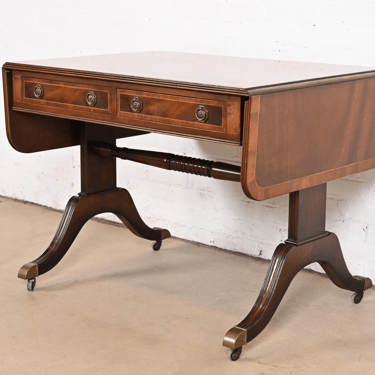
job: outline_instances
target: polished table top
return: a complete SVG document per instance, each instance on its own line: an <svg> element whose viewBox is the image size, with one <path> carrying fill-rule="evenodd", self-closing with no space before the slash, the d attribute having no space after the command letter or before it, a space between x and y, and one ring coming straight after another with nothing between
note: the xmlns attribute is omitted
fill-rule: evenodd
<svg viewBox="0 0 375 375"><path fill-rule="evenodd" d="M27 61L5 65L14 68L23 66L41 68L45 67L50 71L68 70L99 73L110 76L138 77L136 79L176 82L188 84L197 84L205 86L216 86L237 89L244 92L265 87L334 77L362 73L375 72L374 68L327 64L263 59L209 55L186 53L156 51L90 56L84 56L39 60Z"/></svg>

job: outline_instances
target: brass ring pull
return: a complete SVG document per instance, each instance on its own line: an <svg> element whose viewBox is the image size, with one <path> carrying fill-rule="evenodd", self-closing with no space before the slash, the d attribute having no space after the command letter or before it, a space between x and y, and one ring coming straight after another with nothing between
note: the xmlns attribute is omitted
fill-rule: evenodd
<svg viewBox="0 0 375 375"><path fill-rule="evenodd" d="M143 107L143 103L141 99L139 97L135 97L131 99L131 101L130 106L133 111L134 112L138 113L142 111Z"/></svg>
<svg viewBox="0 0 375 375"><path fill-rule="evenodd" d="M93 91L88 91L87 95L86 96L86 101L88 105L92 107L96 105L97 103L97 94Z"/></svg>
<svg viewBox="0 0 375 375"><path fill-rule="evenodd" d="M202 122L206 122L208 120L209 116L209 111L202 105L198 105L197 109L196 107L195 115L198 121Z"/></svg>
<svg viewBox="0 0 375 375"><path fill-rule="evenodd" d="M35 98L40 99L44 96L44 89L42 85L38 84L34 87L33 93L35 97Z"/></svg>

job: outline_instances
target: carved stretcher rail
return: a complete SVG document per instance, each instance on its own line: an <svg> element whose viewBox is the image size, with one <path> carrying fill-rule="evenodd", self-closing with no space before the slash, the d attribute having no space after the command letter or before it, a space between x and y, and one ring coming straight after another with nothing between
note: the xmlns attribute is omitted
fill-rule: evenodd
<svg viewBox="0 0 375 375"><path fill-rule="evenodd" d="M240 181L241 171L241 167L225 163L201 159L183 156L167 153L148 151L117 147L110 144L102 143L92 143L89 147L92 153L105 158L118 158L148 165L164 169L219 179L230 181Z"/></svg>

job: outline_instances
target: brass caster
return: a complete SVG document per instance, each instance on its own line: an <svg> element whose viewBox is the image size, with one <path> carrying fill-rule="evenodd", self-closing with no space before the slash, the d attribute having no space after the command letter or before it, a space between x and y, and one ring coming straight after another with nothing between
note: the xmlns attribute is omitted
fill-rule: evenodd
<svg viewBox="0 0 375 375"><path fill-rule="evenodd" d="M236 361L240 358L242 351L242 347L240 347L236 349L232 349L228 351L228 358L232 361Z"/></svg>
<svg viewBox="0 0 375 375"><path fill-rule="evenodd" d="M357 292L359 293L354 293L352 296L352 300L355 304L359 304L362 300L364 295L364 292Z"/></svg>
<svg viewBox="0 0 375 375"><path fill-rule="evenodd" d="M31 278L33 279L29 279L27 283L27 290L29 291L33 291L35 287L36 283L36 278Z"/></svg>
<svg viewBox="0 0 375 375"><path fill-rule="evenodd" d="M232 350L234 350L238 348L240 348L247 343L247 330L243 328L236 326L232 328L226 333L226 334L223 341L223 346L224 346Z"/></svg>
<svg viewBox="0 0 375 375"><path fill-rule="evenodd" d="M34 278L38 276L39 275L38 264L31 262L28 263L22 266L18 273L18 278L24 279L25 280L29 280Z"/></svg>
<svg viewBox="0 0 375 375"><path fill-rule="evenodd" d="M154 251L156 251L160 250L162 242L163 241L157 241L153 243L152 247Z"/></svg>

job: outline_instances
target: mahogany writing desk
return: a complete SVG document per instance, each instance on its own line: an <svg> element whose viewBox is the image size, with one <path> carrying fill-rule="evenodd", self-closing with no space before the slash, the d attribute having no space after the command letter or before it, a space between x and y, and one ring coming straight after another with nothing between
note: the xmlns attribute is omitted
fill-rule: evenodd
<svg viewBox="0 0 375 375"><path fill-rule="evenodd" d="M116 187L116 157L171 170L239 182L249 199L262 200L288 193L290 197L288 240L277 247L260 294L253 308L243 321L227 332L223 344L230 349L231 360L238 359L244 345L256 337L270 321L294 276L304 267L318 261L332 281L339 287L356 292L354 302L359 303L365 291L373 285L370 279L351 275L346 266L337 236L325 230L326 200L326 182L375 167L375 71L367 68L163 52L148 52L58 59L4 64L3 75L7 137L17 151L28 153L81 145L81 192L70 199L57 232L48 249L37 259L22 266L18 276L28 281L28 290L34 290L36 277L51 270L64 256L82 227L91 217L104 212L113 212L135 235L154 241L153 250L159 250L163 240L171 236L167 229L149 228L142 220L128 191ZM219 162L192 158L163 153L116 147L116 138L137 136L153 132L243 146L241 167Z"/></svg>

